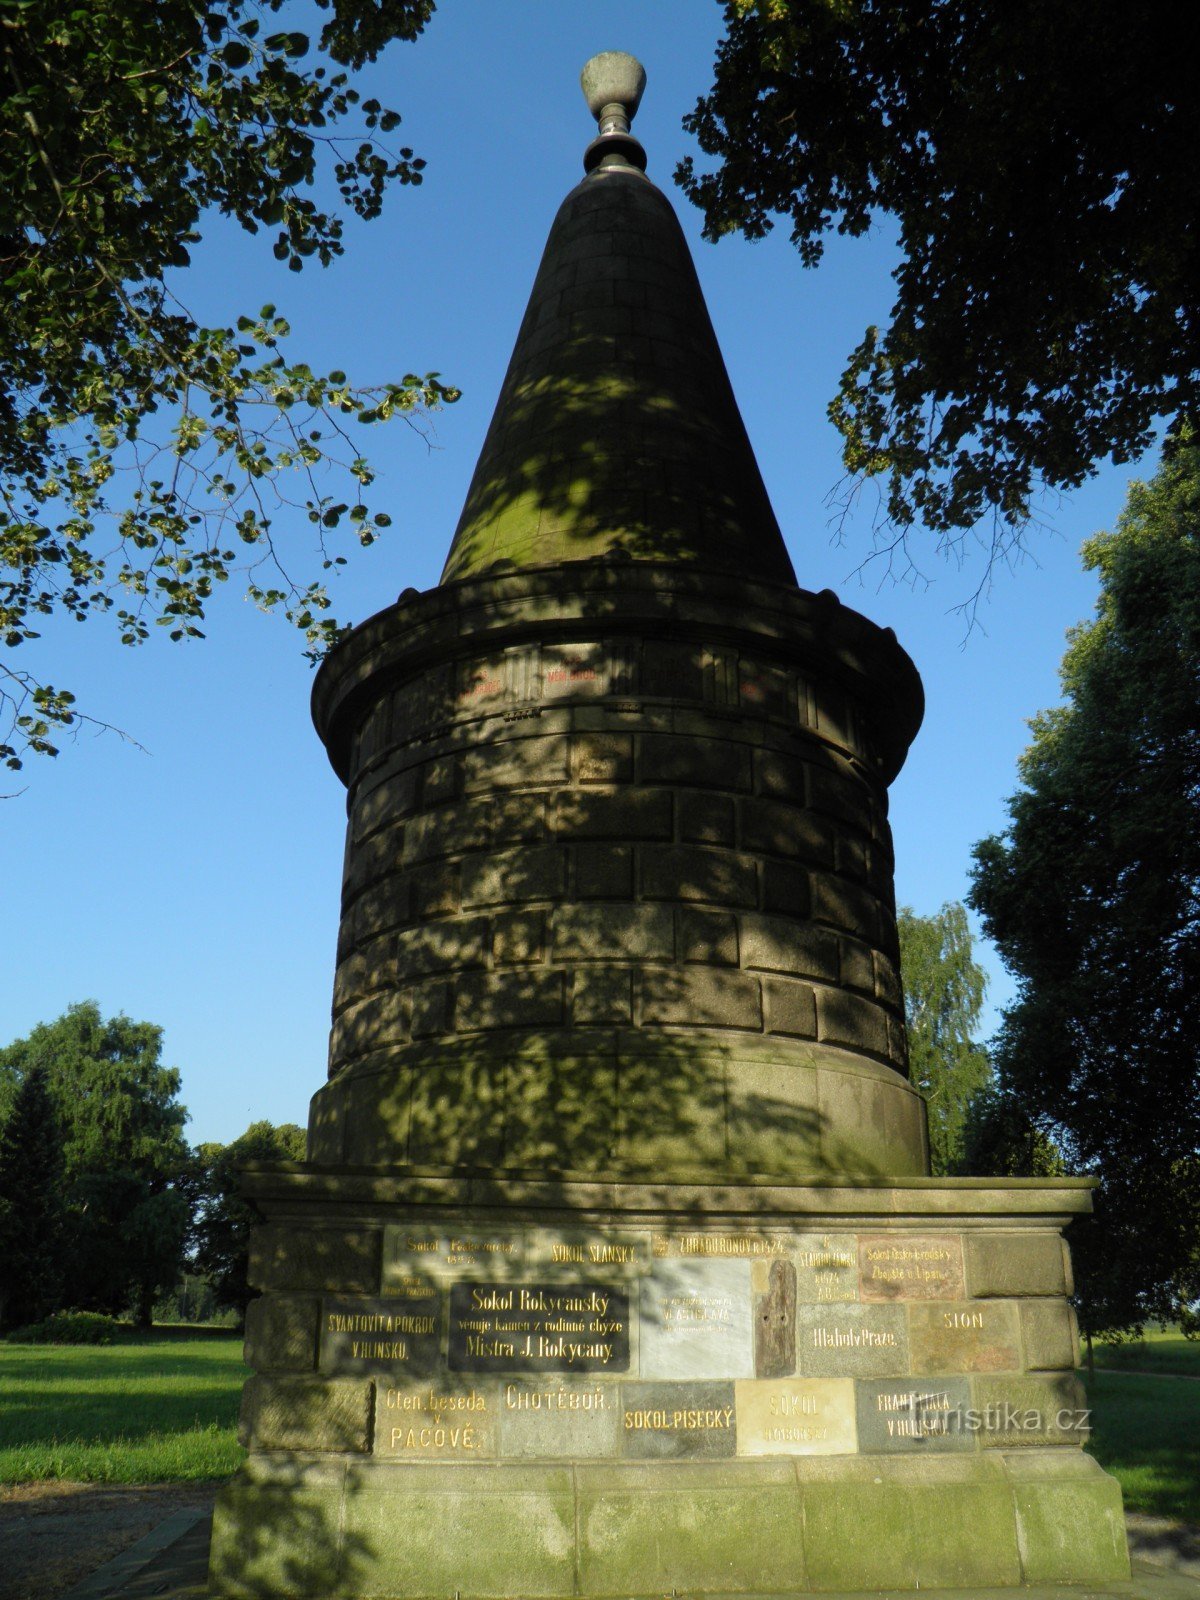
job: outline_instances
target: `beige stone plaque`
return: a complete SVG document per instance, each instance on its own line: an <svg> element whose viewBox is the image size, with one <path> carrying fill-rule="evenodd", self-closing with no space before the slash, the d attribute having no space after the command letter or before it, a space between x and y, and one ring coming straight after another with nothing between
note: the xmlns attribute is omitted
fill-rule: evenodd
<svg viewBox="0 0 1200 1600"><path fill-rule="evenodd" d="M460 667L457 694L458 705L463 708L477 707L488 708L509 699L509 663L502 654L493 657L463 663Z"/></svg>
<svg viewBox="0 0 1200 1600"><path fill-rule="evenodd" d="M521 1269L525 1263L526 1241L524 1232L470 1228L452 1229L393 1225L384 1228L383 1265L383 1282L385 1289L400 1289L402 1285L435 1277L444 1281L445 1275L464 1270L474 1271L484 1267L491 1274L502 1277L508 1269Z"/></svg>
<svg viewBox="0 0 1200 1600"><path fill-rule="evenodd" d="M816 1379L788 1378L773 1380L744 1380L735 1383L738 1456L841 1454L856 1451L855 1383L850 1379Z"/></svg>
<svg viewBox="0 0 1200 1600"><path fill-rule="evenodd" d="M481 1388L451 1386L437 1382L420 1387L391 1387L381 1383L376 1386L374 1437L374 1454L383 1456L430 1459L485 1459L496 1454L496 1404L494 1394Z"/></svg>
<svg viewBox="0 0 1200 1600"><path fill-rule="evenodd" d="M607 694L609 682L609 651L605 645L596 643L581 643L561 646L543 646L540 652L540 679L543 699L551 699L583 693Z"/></svg>
<svg viewBox="0 0 1200 1600"><path fill-rule="evenodd" d="M797 1298L800 1303L810 1302L818 1304L852 1302L859 1299L859 1265L857 1236L851 1233L826 1233L798 1235L793 1242L794 1256L797 1272Z"/></svg>
<svg viewBox="0 0 1200 1600"><path fill-rule="evenodd" d="M906 1232L860 1234L858 1249L862 1298L867 1301L918 1300L950 1300L962 1298L965 1294L961 1238L955 1235L919 1235Z"/></svg>
<svg viewBox="0 0 1200 1600"><path fill-rule="evenodd" d="M908 1307L911 1351L914 1371L925 1374L975 1373L1013 1371L1021 1369L1018 1312L1014 1303L1001 1300L947 1303L925 1303Z"/></svg>

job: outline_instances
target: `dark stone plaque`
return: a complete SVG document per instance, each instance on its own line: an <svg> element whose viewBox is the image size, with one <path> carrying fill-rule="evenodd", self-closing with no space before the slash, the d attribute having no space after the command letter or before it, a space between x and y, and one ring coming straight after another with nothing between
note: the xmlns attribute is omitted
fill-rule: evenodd
<svg viewBox="0 0 1200 1600"><path fill-rule="evenodd" d="M737 1431L734 1383L626 1383L622 1387L623 1411L621 1433L626 1457L645 1459L708 1459L730 1457L736 1453Z"/></svg>
<svg viewBox="0 0 1200 1600"><path fill-rule="evenodd" d="M605 1285L550 1283L538 1284L461 1282L450 1288L449 1367L456 1371L555 1372L627 1372L630 1358L628 1294Z"/></svg>
<svg viewBox="0 0 1200 1600"><path fill-rule="evenodd" d="M418 1293L384 1298L342 1298L325 1300L322 1311L320 1346L320 1371L336 1374L370 1373L393 1377L397 1372L426 1373L437 1369L440 1348L441 1304L439 1292L432 1286L422 1286Z"/></svg>
<svg viewBox="0 0 1200 1600"><path fill-rule="evenodd" d="M857 1420L859 1449L864 1452L889 1452L974 1450L975 1442L970 1424L980 1414L971 1411L970 1387L967 1378L933 1379L892 1379L861 1381L857 1384Z"/></svg>

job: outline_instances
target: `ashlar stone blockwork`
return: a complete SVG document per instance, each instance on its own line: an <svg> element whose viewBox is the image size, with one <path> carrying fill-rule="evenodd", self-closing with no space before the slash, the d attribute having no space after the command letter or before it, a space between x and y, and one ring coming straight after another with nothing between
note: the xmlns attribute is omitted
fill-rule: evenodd
<svg viewBox="0 0 1200 1600"><path fill-rule="evenodd" d="M668 200L640 171L627 167L592 173L566 197L555 220L447 561L443 581L477 575L503 566L524 568L584 560L616 550L636 559L690 563L781 582L794 581L790 562L730 385L683 234Z"/></svg>
<svg viewBox="0 0 1200 1600"><path fill-rule="evenodd" d="M373 621L333 658L318 684L317 718L348 788L349 823L328 1087L314 1104L314 1155L322 1160L533 1166L548 1158L585 1170L679 1169L924 1172L924 1110L907 1082L886 788L920 716L920 683L895 641L827 596L661 567L583 563L534 575L474 580L405 601ZM552 1135L550 1113L566 1077L574 1083L567 1141Z"/></svg>
<svg viewBox="0 0 1200 1600"><path fill-rule="evenodd" d="M494 1184L484 1205L476 1179L408 1180L310 1168L251 1172L248 1191L267 1220L253 1238L249 1278L263 1293L247 1320L246 1359L257 1370L243 1397L240 1432L251 1461L218 1502L213 1545L214 1592L223 1595L662 1595L674 1588L699 1594L757 1593L970 1590L1060 1582L1120 1582L1129 1576L1118 1488L1082 1451L1089 1431L1062 1224L1089 1204L1086 1181L849 1180L720 1190L665 1184Z"/></svg>

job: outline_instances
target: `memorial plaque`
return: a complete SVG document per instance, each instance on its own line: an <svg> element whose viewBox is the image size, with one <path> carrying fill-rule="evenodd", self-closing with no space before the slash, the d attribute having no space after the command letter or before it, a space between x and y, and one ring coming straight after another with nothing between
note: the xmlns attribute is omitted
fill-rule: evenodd
<svg viewBox="0 0 1200 1600"><path fill-rule="evenodd" d="M759 661L752 661L743 657L739 663L739 683L741 700L747 707L762 714L788 721L795 721L795 698L791 676L787 670Z"/></svg>
<svg viewBox="0 0 1200 1600"><path fill-rule="evenodd" d="M459 668L458 699L460 706L470 706L490 707L509 698L509 665L504 655L498 655L481 660L462 662Z"/></svg>
<svg viewBox="0 0 1200 1600"><path fill-rule="evenodd" d="M608 692L609 674L609 653L605 644L581 643L567 646L543 646L540 652L542 697L549 699L581 693L604 694Z"/></svg>
<svg viewBox="0 0 1200 1600"><path fill-rule="evenodd" d="M862 1298L869 1301L914 1300L950 1300L962 1298L965 1294L961 1238L954 1236L919 1235L907 1233L862 1234L859 1239L859 1264Z"/></svg>
<svg viewBox="0 0 1200 1600"><path fill-rule="evenodd" d="M850 1379L808 1379L790 1378L783 1380L746 1380L735 1383L738 1456L834 1454L853 1453L856 1447L855 1383Z"/></svg>
<svg viewBox="0 0 1200 1600"><path fill-rule="evenodd" d="M627 1372L630 1356L628 1294L599 1284L460 1282L450 1288L449 1367L458 1371Z"/></svg>
<svg viewBox="0 0 1200 1600"><path fill-rule="evenodd" d="M853 1234L802 1234L793 1241L797 1274L797 1297L800 1302L826 1303L853 1302L859 1300L859 1265L857 1236Z"/></svg>
<svg viewBox="0 0 1200 1600"><path fill-rule="evenodd" d="M627 1383L622 1385L622 1435L626 1457L645 1459L708 1459L734 1456L737 1436L734 1383Z"/></svg>
<svg viewBox="0 0 1200 1600"><path fill-rule="evenodd" d="M786 1235L750 1233L672 1233L652 1235L652 1252L655 1258L706 1258L710 1259L731 1258L770 1258L791 1256L791 1241Z"/></svg>
<svg viewBox="0 0 1200 1600"><path fill-rule="evenodd" d="M540 1229L533 1232L527 1243L526 1258L529 1266L569 1266L590 1269L605 1268L630 1273L649 1264L649 1235L643 1234L582 1230L554 1233Z"/></svg>
<svg viewBox="0 0 1200 1600"><path fill-rule="evenodd" d="M390 1377L404 1371L422 1373L434 1371L439 1363L441 1340L441 1296L431 1286L423 1286L419 1294L373 1299L325 1299L322 1310L319 1366L322 1372L333 1374L372 1373Z"/></svg>
<svg viewBox="0 0 1200 1600"><path fill-rule="evenodd" d="M550 1380L542 1383L510 1382L502 1386L498 1403L501 1454L505 1458L530 1458L614 1457L620 1455L622 1411L620 1388L615 1384L585 1384Z"/></svg>
<svg viewBox="0 0 1200 1600"><path fill-rule="evenodd" d="M753 1376L754 1360L751 1315L751 1262L746 1260L700 1260L659 1261L641 1284L640 1369L643 1377L672 1378L732 1378Z"/></svg>
<svg viewBox="0 0 1200 1600"><path fill-rule="evenodd" d="M383 1282L385 1288L395 1288L464 1270L486 1268L489 1272L521 1267L525 1260L526 1242L524 1232L474 1229L447 1230L417 1226L407 1227L389 1226L384 1229Z"/></svg>
<svg viewBox="0 0 1200 1600"><path fill-rule="evenodd" d="M927 1380L863 1381L858 1384L858 1447L865 1452L889 1452L923 1450L974 1450L975 1442L970 1426L970 1387L967 1379L958 1378L930 1384Z"/></svg>
<svg viewBox="0 0 1200 1600"><path fill-rule="evenodd" d="M1018 1312L1014 1303L1001 1301L977 1301L953 1304L929 1303L913 1306L909 1309L912 1356L916 1370L933 1374L1013 1371L1021 1369Z"/></svg>
<svg viewBox="0 0 1200 1600"><path fill-rule="evenodd" d="M770 1262L758 1261L752 1263L754 1360L755 1375L760 1378L776 1378L794 1374L796 1367L796 1321L797 1275L793 1262L778 1259Z"/></svg>
<svg viewBox="0 0 1200 1600"><path fill-rule="evenodd" d="M454 1389L441 1384L422 1387L393 1387L376 1385L374 1436L375 1455L428 1459L481 1459L494 1456L496 1443L496 1409L494 1397L472 1388Z"/></svg>
<svg viewBox="0 0 1200 1600"><path fill-rule="evenodd" d="M846 1377L873 1377L909 1373L909 1343L904 1306L842 1304L830 1306L802 1306L797 1309L798 1370L804 1376Z"/></svg>

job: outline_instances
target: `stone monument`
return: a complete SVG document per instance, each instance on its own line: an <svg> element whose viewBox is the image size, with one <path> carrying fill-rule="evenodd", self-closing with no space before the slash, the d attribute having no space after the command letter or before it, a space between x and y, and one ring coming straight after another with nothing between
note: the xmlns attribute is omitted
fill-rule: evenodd
<svg viewBox="0 0 1200 1600"><path fill-rule="evenodd" d="M402 598L353 631L326 661L314 687L314 720L348 792L349 823L328 1084L313 1099L307 1162L252 1171L246 1188L263 1219L253 1238L243 1435L251 1456L217 1504L211 1567L215 1594L422 1597L790 1593L1096 1581L1129 1576L1119 1488L1088 1456L1064 1225L1091 1205L1085 1181L931 1179L924 1102L907 1080L886 792L922 719L922 685L897 640L825 593L799 589L742 423L682 233L630 129L645 79L633 58L610 52L584 68L584 91L600 130L554 223L439 588Z"/></svg>

